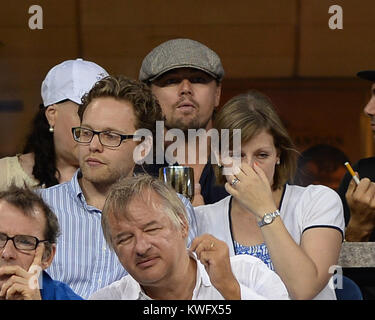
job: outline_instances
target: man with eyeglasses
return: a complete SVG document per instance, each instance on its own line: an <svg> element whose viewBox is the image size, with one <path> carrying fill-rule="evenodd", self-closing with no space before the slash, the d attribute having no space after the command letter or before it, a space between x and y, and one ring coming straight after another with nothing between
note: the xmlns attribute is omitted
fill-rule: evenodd
<svg viewBox="0 0 375 320"><path fill-rule="evenodd" d="M162 119L161 108L148 87L140 82L121 76L115 77L109 76L99 81L84 98L78 112L81 122L79 127L72 128L73 137L79 144L78 151L80 168L69 182L46 189L40 191L43 198L53 208L59 219L62 231L62 235L57 244L57 255L48 271L52 276L68 284L83 297L87 298L95 291L123 277L126 273L119 262L114 252L110 250L103 236L100 222L102 209L109 189L119 178L131 176L135 165L135 161L139 161L149 153L155 141L145 136L143 141L134 141L137 129L144 129L154 136L156 131L155 122ZM194 211L187 199L183 198L184 203L187 207L193 227L189 240L193 239L196 233L196 223ZM138 153L134 152L141 143L144 148Z"/></svg>
<svg viewBox="0 0 375 320"><path fill-rule="evenodd" d="M12 185L7 190L0 192L0 299L13 300L78 300L83 299L73 292L66 284L54 280L44 271L51 263L54 257L56 249L55 243L59 232L59 225L55 215L38 195L30 190ZM40 281L37 276L42 272Z"/></svg>

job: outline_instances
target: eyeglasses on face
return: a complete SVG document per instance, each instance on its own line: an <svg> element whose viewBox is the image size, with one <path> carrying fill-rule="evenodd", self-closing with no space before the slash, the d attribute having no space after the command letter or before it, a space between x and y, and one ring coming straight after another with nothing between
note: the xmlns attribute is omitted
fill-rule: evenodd
<svg viewBox="0 0 375 320"><path fill-rule="evenodd" d="M6 234L4 233L0 233L0 248L4 248L9 240L13 240L12 241L16 249L21 250L26 250L28 251L35 250L39 244L39 243L44 242L50 242L47 240L40 240L37 238L33 236L25 235L16 235L12 237L10 237Z"/></svg>
<svg viewBox="0 0 375 320"><path fill-rule="evenodd" d="M80 143L90 143L95 135L98 135L100 143L104 146L111 147L116 147L120 146L122 140L131 139L137 136L135 135L125 135L109 131L96 131L91 129L80 127L73 127L72 130L74 140Z"/></svg>

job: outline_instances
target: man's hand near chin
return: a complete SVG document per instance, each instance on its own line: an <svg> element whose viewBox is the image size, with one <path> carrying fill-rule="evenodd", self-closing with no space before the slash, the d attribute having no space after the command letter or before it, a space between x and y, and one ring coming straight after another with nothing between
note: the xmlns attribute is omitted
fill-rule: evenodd
<svg viewBox="0 0 375 320"><path fill-rule="evenodd" d="M44 245L40 244L36 250L34 259L28 271L25 270L21 267L16 265L0 267L0 299L5 300L41 300L41 298L38 281L39 274L42 270L41 265L42 258L44 250Z"/></svg>

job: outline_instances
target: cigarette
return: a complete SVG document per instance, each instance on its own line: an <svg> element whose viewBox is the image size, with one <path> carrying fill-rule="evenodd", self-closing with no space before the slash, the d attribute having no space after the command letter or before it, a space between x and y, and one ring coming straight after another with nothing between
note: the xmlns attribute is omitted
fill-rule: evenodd
<svg viewBox="0 0 375 320"><path fill-rule="evenodd" d="M353 179L356 182L357 186L360 182L359 178L357 177L353 169L349 163L350 162L345 162L344 164L351 175L352 175Z"/></svg>

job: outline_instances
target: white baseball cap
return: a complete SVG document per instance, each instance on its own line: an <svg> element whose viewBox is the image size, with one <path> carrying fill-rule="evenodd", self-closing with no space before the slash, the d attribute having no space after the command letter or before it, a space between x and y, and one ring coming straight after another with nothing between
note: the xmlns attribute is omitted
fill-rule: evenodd
<svg viewBox="0 0 375 320"><path fill-rule="evenodd" d="M95 63L79 58L75 60L67 60L53 67L47 74L41 86L41 94L44 106L46 107L66 99L68 99L78 104L81 104L81 99L84 94L90 91L96 82L109 75L104 69Z"/></svg>

